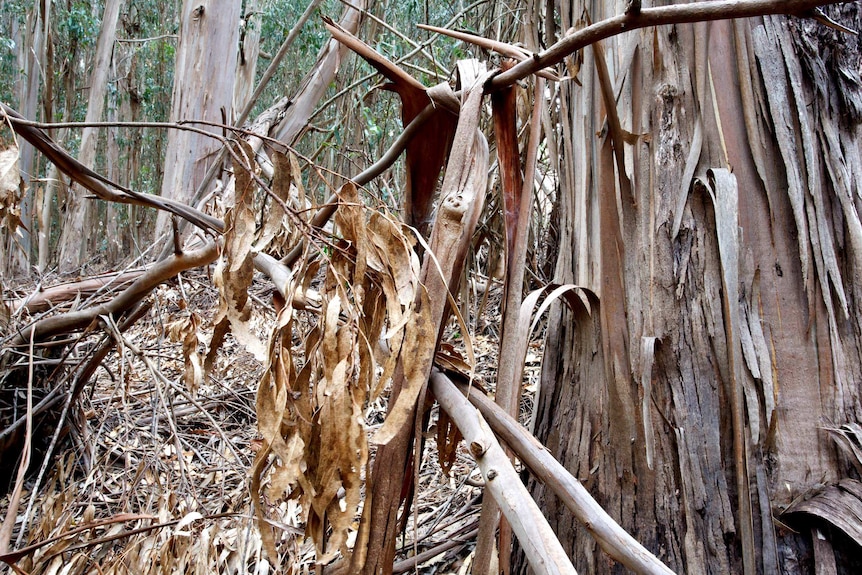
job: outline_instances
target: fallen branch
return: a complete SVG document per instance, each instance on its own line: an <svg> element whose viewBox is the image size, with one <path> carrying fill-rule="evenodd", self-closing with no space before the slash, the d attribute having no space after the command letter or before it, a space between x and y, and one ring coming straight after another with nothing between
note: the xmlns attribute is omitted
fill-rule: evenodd
<svg viewBox="0 0 862 575"><path fill-rule="evenodd" d="M34 340L40 340L54 335L84 328L101 315L117 314L130 308L158 285L185 270L206 265L214 261L218 254L217 242L212 242L199 249L174 255L156 264L119 295L108 302L89 308L43 319L19 331L12 339L10 346L24 346L30 339L32 332Z"/></svg>
<svg viewBox="0 0 862 575"><path fill-rule="evenodd" d="M553 573L576 573L562 546L535 502L525 488L513 466L483 418L448 378L436 370L431 376L430 387L441 407L457 425L477 462L485 480L485 491L496 501L518 539L532 569L536 574Z"/></svg>
<svg viewBox="0 0 862 575"><path fill-rule="evenodd" d="M473 540L478 533L478 529L474 529L462 536L447 540L435 546L412 557L394 563L392 569L393 575L412 571L425 562L435 557L452 549L464 546Z"/></svg>
<svg viewBox="0 0 862 575"><path fill-rule="evenodd" d="M126 287L146 272L140 269L119 273L112 273L88 278L84 280L56 285L36 292L29 296L18 300L13 303L13 308L16 312L24 310L31 314L46 311L60 303L80 298L86 298L95 294L107 286L118 288Z"/></svg>
<svg viewBox="0 0 862 575"><path fill-rule="evenodd" d="M519 423L477 389L460 384L456 386L479 411L491 427L533 473L539 479L554 492L579 521L583 524L605 553L636 573L654 575L672 575L672 571L613 520L593 498L580 482L571 475L547 450L544 446ZM436 385L443 387L456 385L444 375L439 373L435 376L441 382Z"/></svg>

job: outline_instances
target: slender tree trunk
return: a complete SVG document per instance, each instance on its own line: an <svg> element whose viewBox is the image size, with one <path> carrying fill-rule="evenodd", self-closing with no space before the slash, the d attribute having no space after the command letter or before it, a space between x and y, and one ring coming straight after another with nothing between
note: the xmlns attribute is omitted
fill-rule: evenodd
<svg viewBox="0 0 862 575"><path fill-rule="evenodd" d="M862 112L858 43L814 21L779 17L641 29L610 40L604 51L585 49L580 88L569 82L561 85L560 246L555 282L580 284L599 296L589 316L560 308L549 326L537 417L537 435L623 526L679 573L802 573L833 554L850 573L859 567L859 550L820 521L827 555L812 556L811 513L795 513L802 499L821 496L818 488L854 476L852 459L840 455L836 445L861 418L862 342L859 310L862 234L859 217L860 123ZM532 486L581 573L617 573L589 536L541 485ZM609 68L616 112L627 136L622 166L617 163L595 58L603 58ZM585 8L594 21L624 11L627 2L578 1L562 5L562 27L575 26ZM862 25L859 3L828 9L831 17L856 30Z"/></svg>
<svg viewBox="0 0 862 575"><path fill-rule="evenodd" d="M19 85L19 105L21 113L28 118L37 118L39 114L38 108L41 82L46 56L51 3L45 0L36 0L28 16L22 47L24 52L19 53L19 65L23 72L24 81ZM26 272L30 256L32 231L34 222L32 194L25 192L20 206L21 216L20 234L17 239L7 236L3 237L5 253L8 254L5 263L7 274L17 275ZM19 169L25 186L30 187L36 170L35 149L29 144L21 141L19 156Z"/></svg>
<svg viewBox="0 0 862 575"><path fill-rule="evenodd" d="M105 213L106 258L110 262L114 262L126 252L123 246L128 244L128 236L131 228L121 222L121 218L128 213L128 206L120 206L114 203L107 203L104 207ZM122 171L121 134L121 128L116 126L105 129L105 170L109 179L116 182L128 182ZM116 83L115 89L109 93L106 114L108 121L113 122L119 121L122 113L124 96L120 86L120 74L117 66L118 52L121 48L119 44L115 44L115 48L112 55L110 68L112 77Z"/></svg>
<svg viewBox="0 0 862 575"><path fill-rule="evenodd" d="M240 35L239 52L237 67L237 75L234 90L233 106L234 116L241 112L251 97L255 88L257 63L260 50L260 41L262 14L259 0L247 0L242 17L242 31ZM231 124L235 123L237 118L231 117Z"/></svg>
<svg viewBox="0 0 862 575"><path fill-rule="evenodd" d="M96 224L94 214L95 207L91 200L86 199L86 193L78 188L69 194L60 243L59 268L61 273L75 272L88 258L95 244L105 231L104 226ZM116 34L116 29L122 0L107 0L97 43L95 58L89 80L89 99L85 122L100 122L103 117L108 84L108 77ZM96 157L97 143L100 132L98 128L83 128L78 161L89 167L94 167Z"/></svg>
<svg viewBox="0 0 862 575"><path fill-rule="evenodd" d="M64 205L68 195L67 185L62 174L55 165L51 164L48 173L40 206L39 251L38 267L39 271L45 271L52 260L51 232L52 226L58 224L53 215L55 200L57 205ZM67 65L63 66L64 101L61 119L66 122L72 118L75 102L76 64L78 53L78 45L76 41L72 41L68 52ZM64 145L69 130L64 128L57 131L52 135L60 145Z"/></svg>
<svg viewBox="0 0 862 575"><path fill-rule="evenodd" d="M230 117L236 77L241 1L185 0L182 7L180 36L177 51L171 112L171 121L191 120L226 124ZM218 140L194 132L174 130L169 133L161 195L180 201L189 201L193 196L217 150L221 145ZM162 212L157 218L156 237L160 237L169 230L169 217ZM200 125L196 126L220 135L221 129Z"/></svg>

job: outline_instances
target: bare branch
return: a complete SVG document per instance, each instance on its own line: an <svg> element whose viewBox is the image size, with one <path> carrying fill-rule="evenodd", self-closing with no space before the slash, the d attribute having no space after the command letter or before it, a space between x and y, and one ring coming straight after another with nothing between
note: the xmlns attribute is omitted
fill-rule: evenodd
<svg viewBox="0 0 862 575"><path fill-rule="evenodd" d="M543 52L492 79L486 89L495 90L514 83L549 66L553 66L563 61L565 57L580 49L597 41L631 30L652 26L763 16L773 14L803 14L819 6L843 3L837 0L713 0L703 2L680 4L650 8L643 8L638 12L633 11L604 20L567 35Z"/></svg>
<svg viewBox="0 0 862 575"><path fill-rule="evenodd" d="M141 205L166 211L177 215L201 228L221 232L223 228L223 221L179 202L155 195L139 193L119 185L104 177L82 164L55 142L41 129L36 127L7 105L0 103L0 111L8 120L15 131L42 153L63 172L84 188L89 190L101 199L120 203Z"/></svg>
<svg viewBox="0 0 862 575"><path fill-rule="evenodd" d="M509 57L521 62L525 61L534 57L533 53L518 46L495 40L471 34L423 24L416 25L421 29L430 31L464 41ZM551 81L558 81L561 79L551 70L539 70L535 74Z"/></svg>
<svg viewBox="0 0 862 575"><path fill-rule="evenodd" d="M148 270L130 286L109 302L89 308L43 319L17 333L10 345L15 346L24 345L30 338L32 332L35 339L41 339L48 336L84 328L101 315L115 314L129 308L136 303L156 286L184 270L206 265L215 260L218 254L217 242L212 242L199 249L173 256L158 263Z"/></svg>
<svg viewBox="0 0 862 575"><path fill-rule="evenodd" d="M447 377L436 371L431 374L430 386L440 405L457 425L480 467L485 483L486 493L492 496L511 525L534 572L538 574L551 573L576 573L562 546L545 518L523 484L511 463L482 417Z"/></svg>
<svg viewBox="0 0 862 575"><path fill-rule="evenodd" d="M579 521L583 524L607 554L636 573L656 575L669 575L673 572L614 521L592 497L579 481L572 476L547 450L543 445L518 422L478 390L459 385L462 393L467 394L471 403L477 407L493 429L541 481L554 492ZM451 384L441 373L438 379L444 379Z"/></svg>

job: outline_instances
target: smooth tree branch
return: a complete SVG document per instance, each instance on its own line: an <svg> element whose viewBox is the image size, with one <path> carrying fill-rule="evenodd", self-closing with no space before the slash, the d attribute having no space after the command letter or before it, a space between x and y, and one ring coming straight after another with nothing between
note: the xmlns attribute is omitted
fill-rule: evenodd
<svg viewBox="0 0 862 575"><path fill-rule="evenodd" d="M629 31L645 27L764 16L780 14L810 16L815 8L826 5L846 3L846 0L710 0L710 1L671 5L630 11L604 20L568 34L546 50L502 73L493 78L486 86L487 91L497 90L561 62L569 55L595 42Z"/></svg>
<svg viewBox="0 0 862 575"><path fill-rule="evenodd" d="M544 446L517 421L477 389L458 383L457 387L479 411L493 430L531 471L540 480L555 493L576 518L583 524L605 553L635 573L646 575L672 575L673 572L610 517L576 478L571 475L565 467L550 454ZM438 374L438 386L456 386L444 374Z"/></svg>
<svg viewBox="0 0 862 575"><path fill-rule="evenodd" d="M478 463L485 482L485 493L496 501L518 539L532 570L539 575L563 573L576 574L575 569L554 532L521 481L512 464L481 415L447 377L435 370L430 377L430 388L441 407L450 417L461 432L471 453Z"/></svg>

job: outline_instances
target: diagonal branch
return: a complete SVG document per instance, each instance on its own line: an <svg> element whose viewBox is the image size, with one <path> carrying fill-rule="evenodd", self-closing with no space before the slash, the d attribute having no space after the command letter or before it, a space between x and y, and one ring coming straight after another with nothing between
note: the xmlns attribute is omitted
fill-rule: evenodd
<svg viewBox="0 0 862 575"><path fill-rule="evenodd" d="M224 224L221 220L182 203L167 198L138 192L124 188L95 172L74 158L53 140L41 129L34 127L12 108L0 102L0 112L11 125L14 131L45 155L61 171L67 174L74 181L100 198L107 201L151 207L172 213L204 229L221 232Z"/></svg>
<svg viewBox="0 0 862 575"><path fill-rule="evenodd" d="M646 8L612 17L569 34L544 51L493 78L486 88L490 90L500 89L539 71L562 62L566 56L597 41L631 30L652 26L752 17L776 14L803 15L820 6L843 3L847 0L710 0L710 1Z"/></svg>
<svg viewBox="0 0 862 575"><path fill-rule="evenodd" d="M458 384L459 389L480 412L493 430L535 475L558 496L560 500L587 529L605 553L635 573L655 575L671 575L672 571L620 526L595 500L581 483L570 474L566 468L553 457L543 445L518 422L477 389L469 389L466 385ZM446 379L445 385L451 384L445 376L438 374L438 378Z"/></svg>
<svg viewBox="0 0 862 575"><path fill-rule="evenodd" d="M184 270L202 266L213 262L218 254L218 242L210 242L197 250L176 254L156 264L116 297L106 303L81 310L43 319L20 331L12 339L10 346L20 346L29 341L32 333L35 339L41 339L57 334L84 328L101 315L107 315L126 310L139 301L156 286Z"/></svg>
<svg viewBox="0 0 862 575"><path fill-rule="evenodd" d="M521 545L532 569L538 574L576 574L575 570L552 529L521 481L510 460L505 454L484 419L446 376L436 371L431 374L430 386L438 402L459 428L471 453L479 465L485 482L485 492L494 499L509 522Z"/></svg>
<svg viewBox="0 0 862 575"><path fill-rule="evenodd" d="M518 46L492 39L463 32L422 24L417 24L418 28L444 35L493 51L521 62L528 60L534 57L533 53ZM554 71L550 69L536 71L537 75L551 81L559 81L560 79Z"/></svg>

